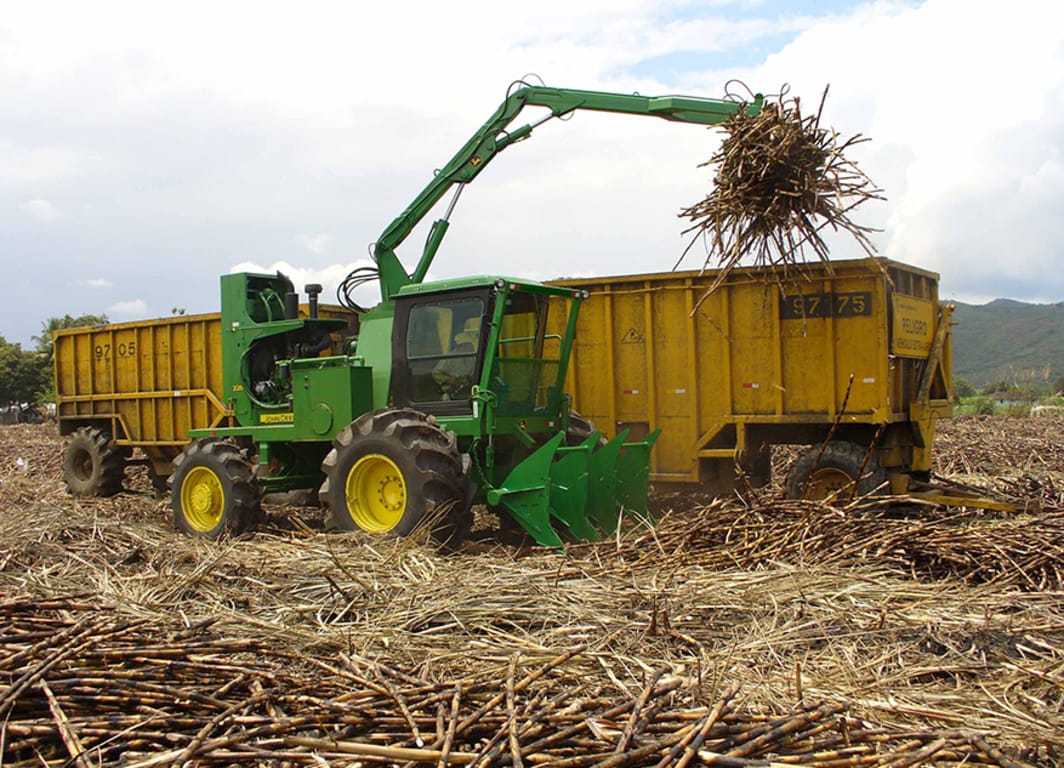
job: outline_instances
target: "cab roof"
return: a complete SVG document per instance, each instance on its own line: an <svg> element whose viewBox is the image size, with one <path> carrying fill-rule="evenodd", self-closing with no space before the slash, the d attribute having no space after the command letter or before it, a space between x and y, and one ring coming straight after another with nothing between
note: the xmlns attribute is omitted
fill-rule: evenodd
<svg viewBox="0 0 1064 768"><path fill-rule="evenodd" d="M395 298L417 295L448 292L470 289L496 287L508 287L512 290L526 291L534 293L572 298L580 296L583 292L572 288L557 286L549 286L535 281L510 277L480 275L445 280L405 285L394 294Z"/></svg>

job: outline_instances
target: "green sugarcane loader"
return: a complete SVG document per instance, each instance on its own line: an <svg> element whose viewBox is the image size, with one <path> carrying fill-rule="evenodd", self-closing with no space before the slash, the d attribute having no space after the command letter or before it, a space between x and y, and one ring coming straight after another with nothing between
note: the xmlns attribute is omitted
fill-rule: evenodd
<svg viewBox="0 0 1064 768"><path fill-rule="evenodd" d="M374 246L375 266L354 271L338 289L338 299L358 313L358 334L343 344L341 354L322 355L347 322L318 316L315 310L320 286L308 286L310 318L297 317L298 295L284 275L233 274L222 277L223 390L231 413L230 426L190 431L193 440L174 462L172 505L176 526L191 534L209 538L246 529L258 522L263 492L318 488L330 526L403 536L425 525L441 543L454 545L468 532L475 502L510 516L540 544L558 546L566 539L593 540L615 531L623 514L646 518L649 456L657 433L630 443L625 430L608 440L573 411L563 388L583 292L493 275L424 283L460 193L501 150L529 136L540 123L584 110L638 114L703 125L719 124L742 109L755 113L762 103L678 97L650 97L521 85L385 231ZM411 273L402 266L394 251L452 186L455 192L445 215L431 226L421 258ZM353 302L353 287L369 280L379 280L381 302L368 311ZM547 334L545 324L550 303L567 305L565 334ZM526 105L547 108L544 118L511 131L506 128Z"/></svg>

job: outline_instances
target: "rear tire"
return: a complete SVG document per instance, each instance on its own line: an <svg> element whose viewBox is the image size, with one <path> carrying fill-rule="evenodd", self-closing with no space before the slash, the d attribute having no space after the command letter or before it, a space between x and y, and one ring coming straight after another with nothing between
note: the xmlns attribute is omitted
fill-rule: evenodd
<svg viewBox="0 0 1064 768"><path fill-rule="evenodd" d="M806 449L792 465L787 477L785 486L787 499L826 500L834 499L845 503L852 499L873 493L888 480L888 476L873 448L870 456L868 447L845 441L833 441L824 446L817 445Z"/></svg>
<svg viewBox="0 0 1064 768"><path fill-rule="evenodd" d="M114 445L112 435L106 430L96 427L82 427L74 431L63 453L63 478L70 492L76 496L89 496L110 497L121 491L125 473L127 450Z"/></svg>
<svg viewBox="0 0 1064 768"><path fill-rule="evenodd" d="M739 458L739 468L751 488L760 488L768 486L771 482L772 474L772 466L771 462L772 454L770 445L762 445L758 447L744 451Z"/></svg>
<svg viewBox="0 0 1064 768"><path fill-rule="evenodd" d="M168 475L162 475L156 472L154 468L149 466L149 476L153 492L154 498L158 500L164 499L169 491L170 484Z"/></svg>
<svg viewBox="0 0 1064 768"><path fill-rule="evenodd" d="M598 430L594 422L588 419L575 410L570 410L569 415L569 425L566 431L565 442L565 446L574 446L582 444L588 438ZM600 435L596 447L601 447L608 442L604 435Z"/></svg>
<svg viewBox="0 0 1064 768"><path fill-rule="evenodd" d="M384 409L364 414L338 433L321 467L326 477L318 495L327 510L326 527L405 537L424 525L429 526L434 540L445 547L456 548L468 533L473 518L469 506L471 496L467 471L454 434L439 427L433 417L411 409Z"/></svg>
<svg viewBox="0 0 1064 768"><path fill-rule="evenodd" d="M261 491L255 479L253 468L245 452L232 443L214 439L192 442L174 461L175 468L170 480L172 487L171 505L175 527L188 535L201 538L217 539L225 535L236 535L254 528L262 518L260 503Z"/></svg>

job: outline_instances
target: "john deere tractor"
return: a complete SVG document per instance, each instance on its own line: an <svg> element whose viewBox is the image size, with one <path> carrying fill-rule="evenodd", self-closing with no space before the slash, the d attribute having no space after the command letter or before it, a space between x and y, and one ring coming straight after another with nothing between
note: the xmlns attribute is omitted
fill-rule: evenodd
<svg viewBox="0 0 1064 768"><path fill-rule="evenodd" d="M540 544L558 546L565 540L594 540L615 530L623 516L646 518L649 456L658 432L631 442L624 431L608 439L576 414L563 388L583 292L498 276L480 276L429 283L424 280L444 236L459 194L498 152L531 134L535 126L581 109L647 115L702 125L719 123L741 110L759 110L762 102L629 95L518 85L493 115L381 236L374 247L375 266L354 271L338 289L338 299L357 314L357 334L336 345L336 337L347 331L348 321L321 317L316 310L320 286L307 286L311 316L298 317L299 296L284 275L234 274L222 277L223 384L232 426L191 431L193 441L174 462L172 506L177 526L192 535L211 537L246 530L259 520L262 493L317 488L330 526L403 536L424 527L442 544L456 545L470 528L474 503L512 518ZM417 267L408 273L394 251L452 186L455 192L444 217L433 223ZM381 302L367 311L352 300L354 287L369 280L379 281ZM544 118L513 130L505 130L525 106L546 107ZM566 317L564 334L547 333L548 306L553 317Z"/></svg>

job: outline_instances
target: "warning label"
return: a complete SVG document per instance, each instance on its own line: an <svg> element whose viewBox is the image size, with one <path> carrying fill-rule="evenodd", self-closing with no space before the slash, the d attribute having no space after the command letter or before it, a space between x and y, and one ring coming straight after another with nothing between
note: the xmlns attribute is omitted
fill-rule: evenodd
<svg viewBox="0 0 1064 768"><path fill-rule="evenodd" d="M935 331L936 308L934 302L909 296L894 294L892 298L893 315L891 349L892 353L897 356L923 359L929 356L934 341Z"/></svg>

